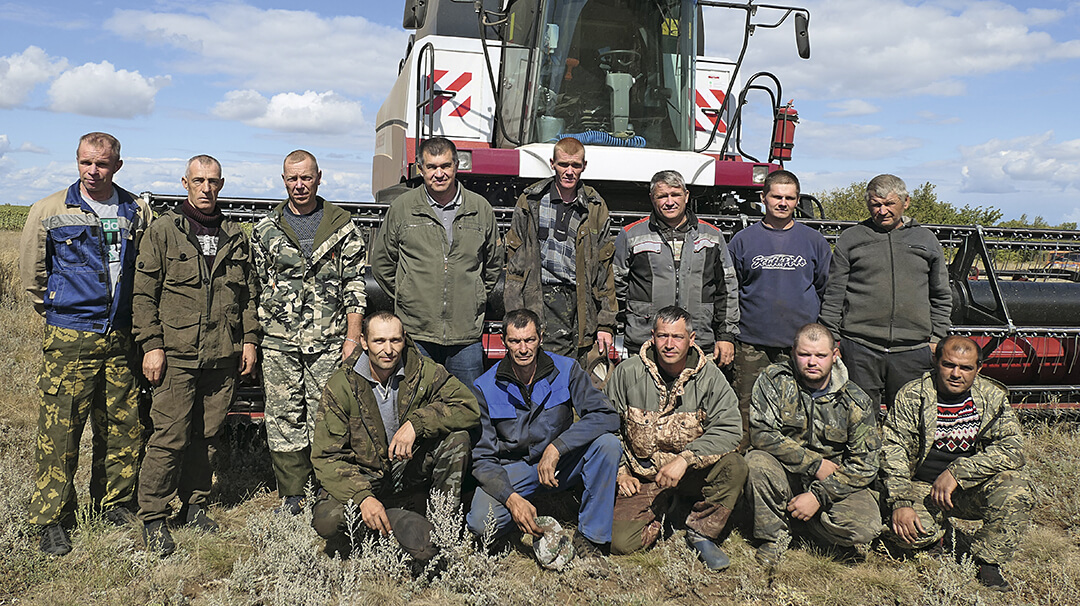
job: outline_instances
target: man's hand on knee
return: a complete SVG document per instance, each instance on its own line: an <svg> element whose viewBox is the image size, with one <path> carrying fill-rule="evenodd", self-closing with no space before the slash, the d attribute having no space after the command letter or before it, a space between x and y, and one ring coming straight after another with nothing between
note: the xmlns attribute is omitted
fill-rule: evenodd
<svg viewBox="0 0 1080 606"><path fill-rule="evenodd" d="M383 536L389 535L392 529L383 505L379 500L372 496L368 496L360 504L361 517L365 525L372 530L379 532Z"/></svg>
<svg viewBox="0 0 1080 606"><path fill-rule="evenodd" d="M787 510L794 518L804 522L808 521L820 510L820 503L815 495L809 492L805 492L796 496L790 500L787 506Z"/></svg>
<svg viewBox="0 0 1080 606"><path fill-rule="evenodd" d="M688 463L683 457L679 456L663 466L658 472L655 479L656 484L664 489L676 487L679 483L684 475L688 467Z"/></svg>
<svg viewBox="0 0 1080 606"><path fill-rule="evenodd" d="M926 534L916 512L913 507L900 507L893 511L891 525L893 531L900 539L909 544L915 544L919 537Z"/></svg>

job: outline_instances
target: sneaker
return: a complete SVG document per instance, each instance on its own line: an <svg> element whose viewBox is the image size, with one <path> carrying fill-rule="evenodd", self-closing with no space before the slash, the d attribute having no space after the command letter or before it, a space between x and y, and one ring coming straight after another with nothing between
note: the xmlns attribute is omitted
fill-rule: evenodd
<svg viewBox="0 0 1080 606"><path fill-rule="evenodd" d="M67 531L59 524L51 524L44 527L41 533L40 548L45 554L61 556L65 555L72 550L72 544Z"/></svg>
<svg viewBox="0 0 1080 606"><path fill-rule="evenodd" d="M699 556L710 570L724 570L730 566L730 559L715 541L692 530L687 530L686 537L688 545L698 552Z"/></svg>
<svg viewBox="0 0 1080 606"><path fill-rule="evenodd" d="M302 512L304 504L304 500L303 496L297 495L289 496L284 498L281 505L278 508L274 509L274 513L286 513L293 516L297 516Z"/></svg>
<svg viewBox="0 0 1080 606"><path fill-rule="evenodd" d="M1002 576L998 565L979 562L978 569L977 580L983 585L993 590L1003 592L1008 592L1012 590L1011 586Z"/></svg>
<svg viewBox="0 0 1080 606"><path fill-rule="evenodd" d="M778 567L782 556L782 550L776 541L763 541L757 548L755 554L755 558L762 566L772 569Z"/></svg>
<svg viewBox="0 0 1080 606"><path fill-rule="evenodd" d="M176 545L173 539L164 519L160 519L144 523L143 532L143 539L147 550L158 554L163 557L169 556L175 551Z"/></svg>
<svg viewBox="0 0 1080 606"><path fill-rule="evenodd" d="M217 531L219 527L217 523L210 518L206 513L206 509L199 505L195 504L190 504L182 507L179 513L179 518L184 525L190 526L206 532L212 532Z"/></svg>
<svg viewBox="0 0 1080 606"><path fill-rule="evenodd" d="M122 506L116 506L104 511L103 516L107 522L116 527L132 526L136 524L138 520L134 513L126 507Z"/></svg>

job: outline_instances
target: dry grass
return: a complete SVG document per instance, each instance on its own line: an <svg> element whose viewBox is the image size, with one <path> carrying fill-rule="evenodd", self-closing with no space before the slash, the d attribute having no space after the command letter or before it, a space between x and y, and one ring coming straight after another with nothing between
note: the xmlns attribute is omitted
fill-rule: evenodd
<svg viewBox="0 0 1080 606"><path fill-rule="evenodd" d="M72 553L62 558L46 557L37 550L37 539L25 518L31 482L41 323L21 294L14 269L17 234L0 232L0 352L0 372L8 380L0 381L0 605L137 604L279 605L374 604L381 606L599 604L612 606L725 605L834 605L989 606L1010 604L1080 605L1080 456L1080 433L1072 423L1039 423L1028 426L1028 470L1037 491L1036 522L1005 572L1016 590L1005 597L977 586L970 561L920 556L901 562L874 548L858 563L841 562L815 550L797 546L788 552L778 573L768 576L754 561L752 548L736 531L724 545L733 560L730 570L719 574L706 571L677 534L646 553L610 558L610 569L576 565L561 573L543 571L524 553L515 549L492 557L481 552L463 530L460 511L450 503L437 504L437 533L445 558L428 569L416 569L390 541L360 542L356 556L345 562L327 557L309 524L310 512L293 519L272 514L276 497L264 488L266 467L258 452L246 445L233 453L231 466L220 474L211 513L223 529L213 535L177 529L178 552L163 560L142 552L137 529L114 529L83 510ZM84 444L78 485L86 502L89 442Z"/></svg>

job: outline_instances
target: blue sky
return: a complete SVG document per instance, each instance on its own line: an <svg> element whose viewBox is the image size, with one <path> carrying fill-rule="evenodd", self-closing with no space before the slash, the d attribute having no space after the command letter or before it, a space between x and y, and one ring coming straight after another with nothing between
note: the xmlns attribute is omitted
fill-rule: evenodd
<svg viewBox="0 0 1080 606"><path fill-rule="evenodd" d="M280 160L298 146L317 154L325 175L320 193L331 199L369 200L375 115L395 76L408 36L400 27L403 3L393 1L321 2L302 12L283 2L9 2L0 1L0 177L7 186L0 203L28 204L75 181L74 148L78 135L95 129L113 133L122 141L125 164L116 181L129 190L178 193L185 158L207 152L223 161L227 183L222 195L281 197ZM797 3L811 10L811 60L797 59L790 26L754 34L744 70L776 72L800 114L794 160L787 165L801 176L805 191L832 189L888 171L903 177L912 188L926 181L935 183L940 198L958 205L989 205L1001 208L1007 218L1041 215L1051 222L1080 221L1080 130L1076 100L1080 98L1080 3L1045 0L1040 2L856 0L817 0ZM708 54L721 57L738 51L721 43L732 38L724 19L740 16L713 9L706 16Z"/></svg>

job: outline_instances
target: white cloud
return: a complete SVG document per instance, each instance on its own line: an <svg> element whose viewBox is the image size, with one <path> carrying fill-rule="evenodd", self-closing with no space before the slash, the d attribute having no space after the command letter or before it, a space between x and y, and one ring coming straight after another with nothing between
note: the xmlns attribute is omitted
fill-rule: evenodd
<svg viewBox="0 0 1080 606"><path fill-rule="evenodd" d="M138 71L117 70L108 60L101 63L88 63L64 72L54 81L49 90L50 108L55 111L110 118L128 118L149 114L153 111L156 92L171 82L170 76L144 78Z"/></svg>
<svg viewBox="0 0 1080 606"><path fill-rule="evenodd" d="M944 125L957 124L961 122L960 118L956 116L944 116L928 110L921 110L915 113L917 120L912 121L915 123L934 125Z"/></svg>
<svg viewBox="0 0 1080 606"><path fill-rule="evenodd" d="M40 154L48 154L49 152L47 149L37 145L29 141L24 141L19 147L17 151L22 152Z"/></svg>
<svg viewBox="0 0 1080 606"><path fill-rule="evenodd" d="M276 131L305 133L342 134L352 134L365 124L361 104L346 98L332 91L318 93L309 90L302 94L282 93L267 99L253 90L227 92L224 100L214 106L213 113L223 119L239 120L249 125Z"/></svg>
<svg viewBox="0 0 1080 606"><path fill-rule="evenodd" d="M42 48L30 46L21 53L0 57L0 108L12 108L23 104L36 86L57 76L67 67L66 59L49 57Z"/></svg>
<svg viewBox="0 0 1080 606"><path fill-rule="evenodd" d="M5 154L9 152L11 148L9 138L6 134L4 135L0 135L0 157L4 156Z"/></svg>
<svg viewBox="0 0 1080 606"><path fill-rule="evenodd" d="M1080 139L1061 142L1055 142L1053 131L1042 134L1006 140L992 139L980 145L959 147L963 164L961 191L975 193L1011 193L1022 189L1030 191L1080 189Z"/></svg>
<svg viewBox="0 0 1080 606"><path fill-rule="evenodd" d="M953 96L963 94L967 77L1031 67L1051 61L1080 58L1080 40L1057 41L1048 33L1036 28L1059 23L1064 11L1037 9L1023 10L998 1L968 0L911 4L902 0L823 0L805 2L812 15L810 27L812 59L804 62L797 57L790 24L775 30L758 30L751 42L748 62L756 71L761 65L784 76L785 91L794 90L796 96L819 98L840 97L878 98L911 95ZM710 17L707 38L711 47L729 39L717 16ZM764 21L764 12L756 20Z"/></svg>
<svg viewBox="0 0 1080 606"><path fill-rule="evenodd" d="M796 154L800 157L829 158L848 160L870 161L894 156L904 152L922 147L923 142L917 138L884 136L882 127L876 125L856 124L833 125L811 120L801 120L796 133Z"/></svg>
<svg viewBox="0 0 1080 606"><path fill-rule="evenodd" d="M860 99L848 99L827 104L829 107L834 109L835 111L827 113L826 116L833 117L843 117L862 116L874 114L879 112L880 108L870 103Z"/></svg>
<svg viewBox="0 0 1080 606"><path fill-rule="evenodd" d="M109 30L124 37L152 44L163 44L184 50L191 55L174 65L176 71L195 73L215 73L232 75L243 87L266 92L281 92L299 90L338 90L345 94L382 96L396 79L398 63L404 52L408 34L402 30L373 23L362 17L322 17L312 11L266 10L240 4L223 3L190 8L190 12L157 12L146 10L119 10L105 24Z"/></svg>

